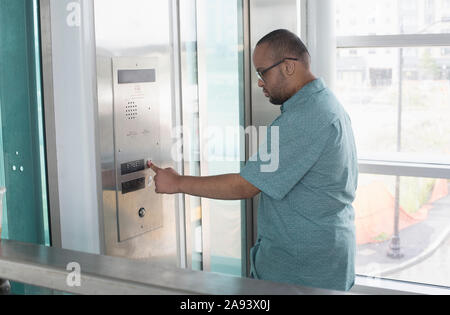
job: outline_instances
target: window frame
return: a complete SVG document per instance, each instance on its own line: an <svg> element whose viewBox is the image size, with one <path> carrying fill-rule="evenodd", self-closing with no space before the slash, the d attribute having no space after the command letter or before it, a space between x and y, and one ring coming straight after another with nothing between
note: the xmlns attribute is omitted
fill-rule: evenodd
<svg viewBox="0 0 450 315"><path fill-rule="evenodd" d="M380 156L360 156L358 160L360 174L387 175L402 177L439 178L450 179L450 162L437 162L426 160L418 160L418 158L413 156L413 160L404 158L401 153L398 153L398 158L392 155L384 157ZM450 46L450 34L440 33L436 34L404 34L382 35L342 36L336 36L336 49L371 48L396 48L419 47L443 47ZM381 277L374 278L361 275L356 275L356 286L366 285L375 288L401 288L406 291L423 294L448 294L450 287L433 286L422 283L413 283L405 281L393 280Z"/></svg>
<svg viewBox="0 0 450 315"><path fill-rule="evenodd" d="M368 48L396 48L419 47L441 47L450 46L450 34L400 34L396 35L339 36L337 38L337 49ZM359 159L359 164L361 173L366 174L392 175L397 176L429 177L430 178L443 178L450 179L450 163L428 163L421 161L406 161L399 159L392 159L392 157L385 159L365 157Z"/></svg>

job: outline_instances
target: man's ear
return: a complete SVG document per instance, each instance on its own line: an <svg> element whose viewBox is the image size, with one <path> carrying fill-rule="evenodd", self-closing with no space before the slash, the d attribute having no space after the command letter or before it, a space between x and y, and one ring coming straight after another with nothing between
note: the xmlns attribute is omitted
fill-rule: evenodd
<svg viewBox="0 0 450 315"><path fill-rule="evenodd" d="M290 76L292 76L295 72L296 65L295 62L288 60L284 63L284 69L286 74Z"/></svg>

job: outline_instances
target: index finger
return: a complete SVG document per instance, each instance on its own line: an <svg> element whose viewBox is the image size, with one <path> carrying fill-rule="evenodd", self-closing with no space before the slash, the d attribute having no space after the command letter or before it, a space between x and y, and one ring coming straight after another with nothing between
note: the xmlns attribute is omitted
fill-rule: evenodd
<svg viewBox="0 0 450 315"><path fill-rule="evenodd" d="M160 168L155 165L154 165L152 161L148 161L147 164L149 168L150 168L156 173L160 170L161 170Z"/></svg>

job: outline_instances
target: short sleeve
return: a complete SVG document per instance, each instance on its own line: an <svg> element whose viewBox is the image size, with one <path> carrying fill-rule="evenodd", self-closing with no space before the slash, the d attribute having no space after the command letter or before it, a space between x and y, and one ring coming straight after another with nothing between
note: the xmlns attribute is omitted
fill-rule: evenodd
<svg viewBox="0 0 450 315"><path fill-rule="evenodd" d="M308 172L319 159L333 133L333 126L331 123L318 128L312 124L306 124L302 129L288 126L281 127L272 125L268 130L266 143L261 146L258 151L247 163L240 173L243 178L273 199L282 200Z"/></svg>

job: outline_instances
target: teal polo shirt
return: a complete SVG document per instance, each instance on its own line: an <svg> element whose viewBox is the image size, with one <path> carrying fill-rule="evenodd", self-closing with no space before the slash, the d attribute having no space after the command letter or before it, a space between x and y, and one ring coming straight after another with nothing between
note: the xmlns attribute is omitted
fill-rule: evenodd
<svg viewBox="0 0 450 315"><path fill-rule="evenodd" d="M240 175L256 187L261 190L258 212L258 239L251 251L251 276L259 279L312 287L346 291L353 287L355 276L355 251L356 247L353 206L358 178L358 169L356 148L350 118L342 106L333 94L325 85L323 79L317 79L304 87L281 107L281 114L268 128L267 141L243 168Z"/></svg>

